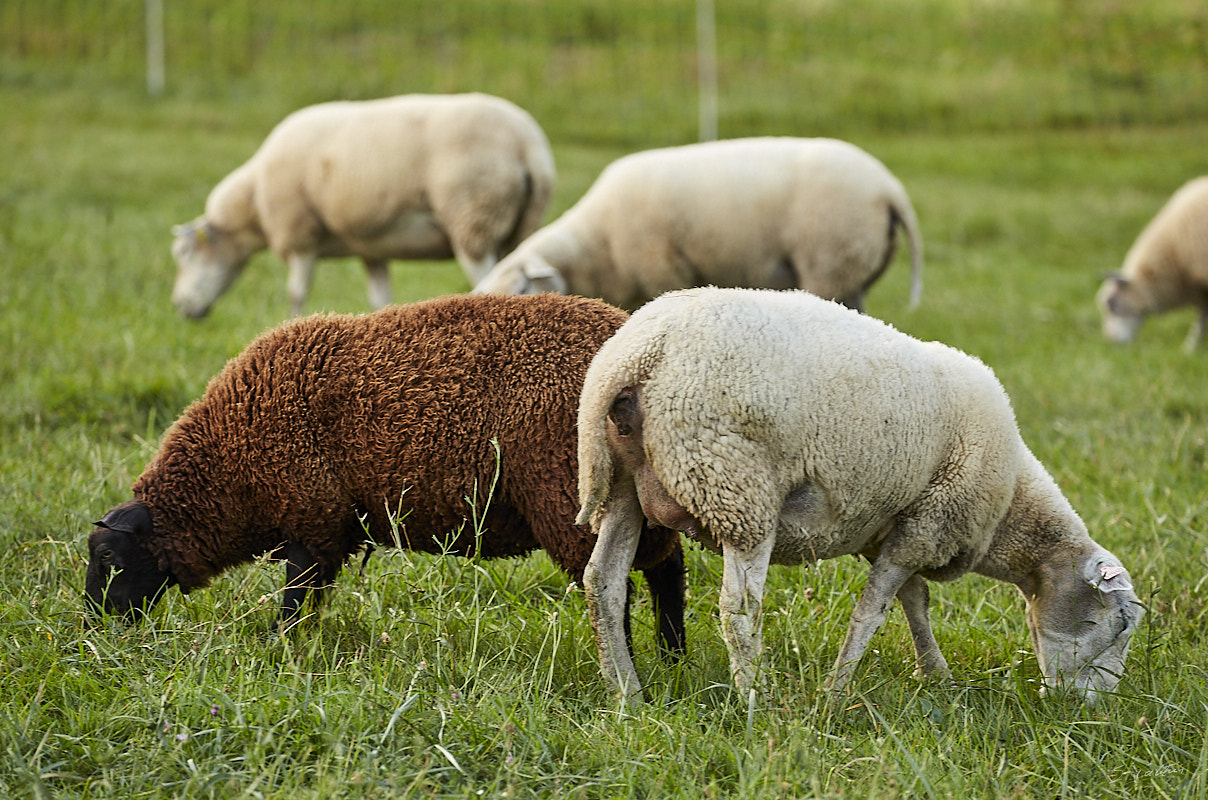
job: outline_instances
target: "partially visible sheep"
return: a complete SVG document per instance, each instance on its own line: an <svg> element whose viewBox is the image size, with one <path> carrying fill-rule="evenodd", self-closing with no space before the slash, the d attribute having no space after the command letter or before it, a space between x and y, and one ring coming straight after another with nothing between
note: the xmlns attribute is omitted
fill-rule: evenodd
<svg viewBox="0 0 1208 800"><path fill-rule="evenodd" d="M1108 277L1098 291L1096 300L1101 312L1104 336L1113 342L1124 343L1131 341L1146 316L1189 305L1197 308L1198 316L1184 343L1184 349L1189 352L1197 347L1208 325L1208 176L1194 179L1179 189L1142 232L1127 254L1121 272Z"/></svg>
<svg viewBox="0 0 1208 800"><path fill-rule="evenodd" d="M349 555L366 545L367 534L377 546L395 544L387 512L404 515L399 533L406 549L487 557L519 556L541 547L577 582L594 546L589 532L573 525L576 502L575 416L582 379L592 354L624 321L626 314L599 301L555 296L524 298L462 296L390 308L370 315L310 316L263 334L212 379L206 391L166 433L158 453L132 487L134 498L108 512L90 535L86 593L94 608L130 615L146 611L171 584L187 592L206 585L222 571L268 552L287 560L282 624L295 622L306 595L330 584ZM663 648L683 650L683 560L677 533L654 529L644 533L636 560L652 590ZM476 512L482 520L481 539L470 522ZM488 505L488 494L498 466L498 483Z"/></svg>
<svg viewBox="0 0 1208 800"><path fill-rule="evenodd" d="M319 257L360 256L369 272L369 302L378 309L391 302L387 266L389 259L439 259L457 257L472 285L520 241L538 228L550 197L555 174L552 153L543 131L528 113L506 100L483 94L407 95L370 101L325 103L298 110L276 126L250 160L227 176L211 191L203 217L174 229L173 254L179 267L172 300L184 317L202 317L241 272L249 257L267 247L289 265L287 289L294 315L301 313Z"/></svg>
<svg viewBox="0 0 1208 800"><path fill-rule="evenodd" d="M930 628L926 580L949 580L971 571L1015 584L1022 591L1039 663L1048 686L1071 685L1091 699L1118 683L1132 635L1142 614L1127 571L1114 556L1091 540L1082 521L1020 437L1007 396L991 371L978 360L938 343L922 343L879 322L808 294L708 288L671 293L641 308L599 351L587 372L579 411L580 525L589 521L599 537L584 578L604 674L633 702L641 699L641 685L622 640L625 578L645 519L683 531L725 558L719 607L736 685L745 692L754 686L760 650L762 595L769 563L794 564L858 553L871 561L871 571L830 677L830 690L844 688L896 595L904 608L922 674L948 671Z"/></svg>
<svg viewBox="0 0 1208 800"><path fill-rule="evenodd" d="M890 264L895 250L897 227L904 228L910 249L912 277L911 306L917 305L921 292L922 242L914 209L901 183L875 158L852 144L830 139L798 139L785 137L730 140L646 151L624 157L610 164L576 205L521 244L475 287L475 292L523 294L551 291L598 297L631 310L669 290L709 284L773 289L800 288L862 310L864 294Z"/></svg>

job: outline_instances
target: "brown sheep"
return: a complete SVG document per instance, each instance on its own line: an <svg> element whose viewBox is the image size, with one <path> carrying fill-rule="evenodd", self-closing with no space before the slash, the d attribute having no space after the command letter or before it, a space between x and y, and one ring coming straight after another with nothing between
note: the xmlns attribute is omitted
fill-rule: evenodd
<svg viewBox="0 0 1208 800"><path fill-rule="evenodd" d="M370 544L394 546L389 514L407 514L398 525L398 544L411 550L490 558L523 555L541 547L579 584L595 543L589 529L574 526L577 503L576 413L580 390L591 357L626 319L625 313L600 301L552 295L520 297L462 295L393 307L367 315L315 315L285 324L260 336L211 380L205 392L165 434L158 453L133 485L133 499L109 511L90 535L86 590L92 608L132 616L147 611L171 584L186 592L203 587L224 570L268 552L287 561L281 627L296 623L308 591L318 596L350 555ZM651 588L664 650L683 651L683 556L677 533L653 528L644 535L635 561ZM486 507L482 534L477 540L472 519ZM486 499L498 467L498 482L488 507Z"/></svg>

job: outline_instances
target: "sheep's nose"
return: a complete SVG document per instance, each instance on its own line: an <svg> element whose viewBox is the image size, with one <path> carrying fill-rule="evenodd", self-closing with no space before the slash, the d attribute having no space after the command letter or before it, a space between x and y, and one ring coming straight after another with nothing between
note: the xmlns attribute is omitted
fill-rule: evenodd
<svg viewBox="0 0 1208 800"><path fill-rule="evenodd" d="M196 320L201 319L208 315L209 307L198 307L190 305L184 302L176 302L175 304L178 311L183 318Z"/></svg>

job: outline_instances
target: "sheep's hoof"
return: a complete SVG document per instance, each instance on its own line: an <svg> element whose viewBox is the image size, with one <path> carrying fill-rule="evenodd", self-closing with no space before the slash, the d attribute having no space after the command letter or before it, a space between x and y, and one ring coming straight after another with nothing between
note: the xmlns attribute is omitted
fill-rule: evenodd
<svg viewBox="0 0 1208 800"><path fill-rule="evenodd" d="M951 671L945 666L943 667L926 669L922 667L916 668L912 674L913 679L922 682L932 684L943 684L951 681Z"/></svg>
<svg viewBox="0 0 1208 800"><path fill-rule="evenodd" d="M824 682L822 688L822 693L827 696L834 697L845 694L844 690L848 682L847 678L834 673L830 673Z"/></svg>
<svg viewBox="0 0 1208 800"><path fill-rule="evenodd" d="M645 705L643 691L639 690L635 692L624 693L619 696L623 708L629 711L635 711L641 708Z"/></svg>
<svg viewBox="0 0 1208 800"><path fill-rule="evenodd" d="M274 635L279 636L290 634L299 624L303 618L301 614L292 614L294 615L280 617L273 622L270 627L269 632Z"/></svg>

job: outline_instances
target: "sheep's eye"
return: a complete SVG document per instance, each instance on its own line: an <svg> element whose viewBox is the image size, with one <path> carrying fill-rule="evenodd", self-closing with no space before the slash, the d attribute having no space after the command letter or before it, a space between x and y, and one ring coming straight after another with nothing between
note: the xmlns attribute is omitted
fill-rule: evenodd
<svg viewBox="0 0 1208 800"><path fill-rule="evenodd" d="M112 548L105 548L98 553L99 557L103 563L107 563L111 561L114 554Z"/></svg>

